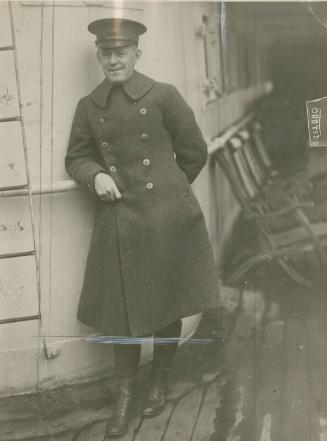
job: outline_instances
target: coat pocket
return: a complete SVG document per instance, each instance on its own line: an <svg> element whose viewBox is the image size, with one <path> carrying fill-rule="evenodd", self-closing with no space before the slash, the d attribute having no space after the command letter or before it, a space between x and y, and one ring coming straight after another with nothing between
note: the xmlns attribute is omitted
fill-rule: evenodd
<svg viewBox="0 0 327 441"><path fill-rule="evenodd" d="M187 207L190 211L190 214L203 215L202 210L196 197L193 192L193 191L191 187L187 190L183 191L183 197L186 202Z"/></svg>

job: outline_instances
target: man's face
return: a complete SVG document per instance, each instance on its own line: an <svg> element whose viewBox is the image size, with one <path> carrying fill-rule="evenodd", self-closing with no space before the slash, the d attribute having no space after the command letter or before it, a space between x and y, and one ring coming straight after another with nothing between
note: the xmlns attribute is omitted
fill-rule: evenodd
<svg viewBox="0 0 327 441"><path fill-rule="evenodd" d="M121 84L125 82L129 79L133 72L135 64L139 59L141 55L141 51L135 46L125 46L127 47L107 48L103 47L98 49L97 57L99 62L102 67L104 73L109 82L113 84Z"/></svg>

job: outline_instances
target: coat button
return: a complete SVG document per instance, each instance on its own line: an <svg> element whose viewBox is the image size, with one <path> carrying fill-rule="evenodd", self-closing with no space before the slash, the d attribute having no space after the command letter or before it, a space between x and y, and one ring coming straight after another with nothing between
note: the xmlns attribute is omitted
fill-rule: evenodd
<svg viewBox="0 0 327 441"><path fill-rule="evenodd" d="M144 166L149 166L150 164L150 159L146 158L144 160L143 158L143 162L142 160Z"/></svg>
<svg viewBox="0 0 327 441"><path fill-rule="evenodd" d="M100 118L99 122L101 123L99 124L104 124L105 120L104 122L104 118Z"/></svg>
<svg viewBox="0 0 327 441"><path fill-rule="evenodd" d="M140 114L142 115L146 115L147 113L147 109L145 107L141 107L140 110Z"/></svg>
<svg viewBox="0 0 327 441"><path fill-rule="evenodd" d="M110 166L109 170L111 171L109 172L116 173L117 171L117 170L116 166L112 165L113 166Z"/></svg>
<svg viewBox="0 0 327 441"><path fill-rule="evenodd" d="M141 138L144 142L145 141L148 139L148 134L147 133L143 133L141 136Z"/></svg>
<svg viewBox="0 0 327 441"><path fill-rule="evenodd" d="M109 143L105 141L103 143L102 141L102 146L103 148L107 148L109 145Z"/></svg>
<svg viewBox="0 0 327 441"><path fill-rule="evenodd" d="M154 186L152 182L148 182L146 185L146 188L149 190L153 189Z"/></svg>

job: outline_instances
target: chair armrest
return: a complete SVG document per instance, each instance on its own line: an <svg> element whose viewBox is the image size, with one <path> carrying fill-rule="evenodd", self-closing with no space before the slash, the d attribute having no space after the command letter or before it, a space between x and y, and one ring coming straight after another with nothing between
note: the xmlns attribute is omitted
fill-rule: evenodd
<svg viewBox="0 0 327 441"><path fill-rule="evenodd" d="M265 219L274 218L288 214L301 208L306 208L313 207L314 203L310 201L306 202L303 202L295 204L291 204L287 207L283 209L272 212L265 214L254 214L246 215L247 218L256 219Z"/></svg>

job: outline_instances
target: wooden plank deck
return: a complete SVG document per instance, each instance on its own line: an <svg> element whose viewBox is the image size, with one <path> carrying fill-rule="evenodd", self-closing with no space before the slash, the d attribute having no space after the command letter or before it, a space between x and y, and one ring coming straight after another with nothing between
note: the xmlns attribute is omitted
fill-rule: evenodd
<svg viewBox="0 0 327 441"><path fill-rule="evenodd" d="M301 288L280 276L266 281L267 288L265 294L267 301L265 314L261 316L253 334L249 335L247 347L239 357L238 367L233 376L227 379L226 390L216 424L216 432L209 441L327 441L327 304L326 287L318 283L311 288ZM228 344L234 346L233 337ZM227 353L233 352L233 348L228 348ZM235 359L233 365L238 366Z"/></svg>
<svg viewBox="0 0 327 441"><path fill-rule="evenodd" d="M198 418L195 425L193 434L192 439L194 441L209 441L211 436L214 431L214 422L216 415L216 409L219 404L219 400L217 383L213 381L207 388L204 392L203 402L202 403Z"/></svg>
<svg viewBox="0 0 327 441"><path fill-rule="evenodd" d="M326 288L323 284L310 288L300 288L277 273L270 280L264 278L264 290L250 289L243 291L238 309L233 308L233 317L228 326L219 337L218 356L208 372L204 367L207 361L201 356L193 360L192 349L188 356L191 364L198 363L195 374L189 375L180 375L173 379L167 409L159 416L152 419L143 419L136 417L132 420L129 432L119 440L127 441L327 441L327 303ZM106 421L110 414L111 406L91 411L84 410L57 420L41 422L44 426L34 440L43 441L47 431L55 441L110 441L105 436ZM23 432L14 439L10 431L2 433L9 439L25 440ZM22 422L25 434L31 435L33 429ZM186 371L188 362L184 355L180 360L184 360ZM81 419L86 426L80 428Z"/></svg>
<svg viewBox="0 0 327 441"><path fill-rule="evenodd" d="M305 319L294 316L287 319L285 337L285 356L286 368L284 374L282 413L282 436L287 440L307 441L310 440L310 425L309 402L308 404L309 395L308 372L306 364L307 352L308 348L306 336L307 332Z"/></svg>
<svg viewBox="0 0 327 441"><path fill-rule="evenodd" d="M282 372L284 364L280 362L283 358L284 352L283 342L284 334L284 322L278 319L269 321L266 326L262 346L265 350L261 350L257 356L262 357L260 370L257 381L258 381L257 388L258 388L255 406L256 417L254 431L254 440L259 441L272 439L281 439L281 414L282 380L283 376Z"/></svg>

